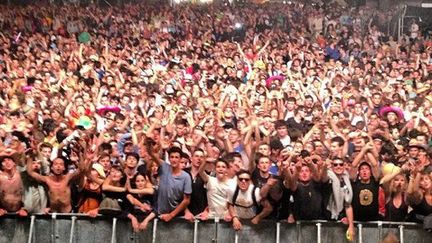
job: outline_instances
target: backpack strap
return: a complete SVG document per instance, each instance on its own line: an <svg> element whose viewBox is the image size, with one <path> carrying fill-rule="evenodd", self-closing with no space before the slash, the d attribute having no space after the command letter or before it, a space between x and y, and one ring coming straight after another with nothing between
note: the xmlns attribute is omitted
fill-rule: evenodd
<svg viewBox="0 0 432 243"><path fill-rule="evenodd" d="M250 206L244 206L236 204L236 202L239 192L239 187L237 186L233 195L232 202L233 205L236 206L244 208L258 207L259 206L257 202L255 194L255 190L257 189L257 186L254 185L252 192L252 196L253 204Z"/></svg>
<svg viewBox="0 0 432 243"><path fill-rule="evenodd" d="M253 204L254 206L258 207L258 204L256 198L255 191L257 187L257 186L254 185L252 192L252 196Z"/></svg>
<svg viewBox="0 0 432 243"><path fill-rule="evenodd" d="M232 202L233 205L237 205L236 202L239 192L239 188L237 184L235 191L233 195Z"/></svg>

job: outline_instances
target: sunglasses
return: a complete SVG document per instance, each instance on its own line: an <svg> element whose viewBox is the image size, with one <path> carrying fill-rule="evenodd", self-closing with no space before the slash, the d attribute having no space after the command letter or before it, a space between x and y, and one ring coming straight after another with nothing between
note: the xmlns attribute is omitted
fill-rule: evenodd
<svg viewBox="0 0 432 243"><path fill-rule="evenodd" d="M333 163L333 167L339 167L337 166L342 167L343 167L344 163Z"/></svg>
<svg viewBox="0 0 432 243"><path fill-rule="evenodd" d="M250 180L250 178L239 178L238 177L239 181L244 182L249 182Z"/></svg>

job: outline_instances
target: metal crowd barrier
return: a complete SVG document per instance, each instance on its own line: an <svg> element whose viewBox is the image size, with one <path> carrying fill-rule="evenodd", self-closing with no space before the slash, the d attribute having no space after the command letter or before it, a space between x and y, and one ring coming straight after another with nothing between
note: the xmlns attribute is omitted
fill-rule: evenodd
<svg viewBox="0 0 432 243"><path fill-rule="evenodd" d="M319 220L315 221L299 221L293 224L268 220L265 220L258 225L252 225L243 220L243 227L241 231L234 231L229 223L216 219L205 221L196 220L192 223L181 218L177 218L168 223L155 219L145 232L134 233L128 219L120 219L103 216L91 218L84 214L37 214L29 217L21 218L14 215L7 215L0 218L0 243L30 243L49 242L53 243L62 242L77 243L86 242L117 243L129 242L133 243L146 242L169 242L178 243L189 242L193 243L258 242L273 242L277 243L290 242L300 243L307 242L325 243L330 242L347 242L345 235L347 226L340 223ZM390 232L397 236L401 243L432 243L432 234L425 232L419 224L404 222L391 222L375 221L373 222L356 222L356 237L353 241L360 243L379 242Z"/></svg>

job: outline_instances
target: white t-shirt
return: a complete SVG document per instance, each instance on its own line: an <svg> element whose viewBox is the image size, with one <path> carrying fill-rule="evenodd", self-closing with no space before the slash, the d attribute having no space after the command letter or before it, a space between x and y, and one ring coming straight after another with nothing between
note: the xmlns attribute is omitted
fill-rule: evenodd
<svg viewBox="0 0 432 243"><path fill-rule="evenodd" d="M287 137L281 138L280 139L280 140L283 146L285 147L290 145L291 144L291 140L289 135L285 136Z"/></svg>
<svg viewBox="0 0 432 243"><path fill-rule="evenodd" d="M207 189L207 194L209 210L209 217L211 218L216 217L223 218L228 210L227 204L228 200L228 193L231 189L236 187L236 179L228 179L223 182L218 180L216 177L209 176L207 184L206 183Z"/></svg>
<svg viewBox="0 0 432 243"><path fill-rule="evenodd" d="M256 216L257 209L256 206L253 201L252 195L252 191L255 187L255 194L256 202L259 203L261 199L260 194L260 189L252 184L251 184L247 190L247 191L243 192L239 190L235 203L233 201L233 197L235 192L235 188L234 190L230 190L228 194L229 198L229 202L234 205L234 208L238 217L241 219L251 219Z"/></svg>

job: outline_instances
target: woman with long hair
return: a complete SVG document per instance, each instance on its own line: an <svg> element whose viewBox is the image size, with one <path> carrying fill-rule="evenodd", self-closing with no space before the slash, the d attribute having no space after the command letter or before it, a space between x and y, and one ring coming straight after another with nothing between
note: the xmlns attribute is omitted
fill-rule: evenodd
<svg viewBox="0 0 432 243"><path fill-rule="evenodd" d="M405 221L408 214L408 210L407 193L406 194L407 186L407 178L403 173L399 173L387 183L384 184L385 200L385 210L384 219L387 221L394 221L401 222Z"/></svg>
<svg viewBox="0 0 432 243"><path fill-rule="evenodd" d="M417 221L421 220L421 216L425 216L432 215L432 178L431 174L425 171L415 173L411 173L410 179L408 187L408 200L410 204L413 209L413 220Z"/></svg>
<svg viewBox="0 0 432 243"><path fill-rule="evenodd" d="M121 166L116 164L111 167L110 172L106 179L102 185L103 199L100 205L99 211L101 214L105 214L119 216L124 216L126 207L127 207L126 202L127 201L126 196L125 174Z"/></svg>
<svg viewBox="0 0 432 243"><path fill-rule="evenodd" d="M84 183L80 192L80 197L78 205L79 207L78 212L87 214L91 217L96 217L98 213L99 206L102 200L102 185L106 176L102 165L98 163L93 163L91 169L88 173L84 179Z"/></svg>
<svg viewBox="0 0 432 243"><path fill-rule="evenodd" d="M137 173L126 186L129 194L125 195L129 202L131 207L127 216L131 220L132 226L135 232L139 232L141 223L152 210L153 202L153 196L154 190L153 185L147 175Z"/></svg>

